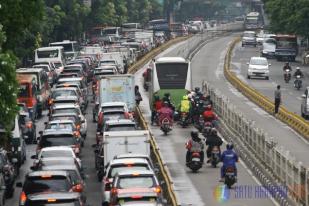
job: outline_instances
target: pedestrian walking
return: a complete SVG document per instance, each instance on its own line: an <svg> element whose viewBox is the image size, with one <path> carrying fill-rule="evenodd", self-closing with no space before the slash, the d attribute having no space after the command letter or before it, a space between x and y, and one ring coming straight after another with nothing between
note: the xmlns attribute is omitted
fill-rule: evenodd
<svg viewBox="0 0 309 206"><path fill-rule="evenodd" d="M281 101L281 94L280 85L277 85L277 88L274 93L275 101L275 109L274 113L277 114L278 112Z"/></svg>

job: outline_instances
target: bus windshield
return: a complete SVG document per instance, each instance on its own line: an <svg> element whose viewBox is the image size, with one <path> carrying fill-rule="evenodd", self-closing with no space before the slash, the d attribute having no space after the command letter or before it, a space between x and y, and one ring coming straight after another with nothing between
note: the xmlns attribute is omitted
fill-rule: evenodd
<svg viewBox="0 0 309 206"><path fill-rule="evenodd" d="M38 58L53 58L58 57L59 53L60 52L56 49L52 49L54 50L39 51L37 51Z"/></svg>
<svg viewBox="0 0 309 206"><path fill-rule="evenodd" d="M158 63L157 65L156 63L156 68L158 79L159 84L161 89L184 89L186 85L188 68L188 63Z"/></svg>

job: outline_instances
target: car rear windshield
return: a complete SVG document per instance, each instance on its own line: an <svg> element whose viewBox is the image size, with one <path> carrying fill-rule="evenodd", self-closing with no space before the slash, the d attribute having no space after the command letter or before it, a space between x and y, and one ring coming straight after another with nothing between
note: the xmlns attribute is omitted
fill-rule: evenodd
<svg viewBox="0 0 309 206"><path fill-rule="evenodd" d="M107 131L132 131L136 130L135 125L109 125L106 130Z"/></svg>
<svg viewBox="0 0 309 206"><path fill-rule="evenodd" d="M47 200L43 200L35 201L27 200L25 204L25 206L81 206L80 202L77 200L56 200L56 202L51 203Z"/></svg>
<svg viewBox="0 0 309 206"><path fill-rule="evenodd" d="M102 110L105 111L116 109L122 109L125 107L121 106L106 106L102 107Z"/></svg>
<svg viewBox="0 0 309 206"><path fill-rule="evenodd" d="M52 120L70 120L76 123L78 122L78 117L74 116L54 116L53 115Z"/></svg>
<svg viewBox="0 0 309 206"><path fill-rule="evenodd" d="M62 109L57 109L53 110L53 112L51 113L56 114L71 113L77 113L78 115L79 111L77 108L60 108Z"/></svg>
<svg viewBox="0 0 309 206"><path fill-rule="evenodd" d="M63 96L75 96L77 95L75 91L73 90L60 90L58 91L53 91L51 97L51 98L55 99L56 97Z"/></svg>
<svg viewBox="0 0 309 206"><path fill-rule="evenodd" d="M71 185L67 178L64 176L54 176L46 178L44 177L31 177L27 178L24 184L23 191L27 194L25 195L31 194L48 191L51 192L65 192L70 190L71 189Z"/></svg>
<svg viewBox="0 0 309 206"><path fill-rule="evenodd" d="M124 171L128 171L130 170L135 171L137 170L142 171L149 170L149 166L145 164L137 164L129 165L131 164L125 165L126 164L122 165L112 165L109 171L108 178L112 178L113 177L118 173Z"/></svg>
<svg viewBox="0 0 309 206"><path fill-rule="evenodd" d="M44 136L41 138L40 145L43 149L44 147L59 146L66 146L75 145L77 143L76 139L77 138L72 135L63 135L59 136L58 134L57 136L51 135L47 135L49 136Z"/></svg>
<svg viewBox="0 0 309 206"><path fill-rule="evenodd" d="M72 151L66 150L52 150L48 151L42 151L41 156L41 158L59 157L72 157Z"/></svg>
<svg viewBox="0 0 309 206"><path fill-rule="evenodd" d="M110 120L121 119L125 119L125 117L124 112L106 112L108 113L104 113L104 120Z"/></svg>
<svg viewBox="0 0 309 206"><path fill-rule="evenodd" d="M47 129L68 129L73 130L74 128L73 124L71 123L51 123L53 124L48 124L46 128Z"/></svg>
<svg viewBox="0 0 309 206"><path fill-rule="evenodd" d="M151 188L156 186L156 184L154 178L149 176L131 176L129 177L120 177L118 183L117 188L123 189L132 188Z"/></svg>

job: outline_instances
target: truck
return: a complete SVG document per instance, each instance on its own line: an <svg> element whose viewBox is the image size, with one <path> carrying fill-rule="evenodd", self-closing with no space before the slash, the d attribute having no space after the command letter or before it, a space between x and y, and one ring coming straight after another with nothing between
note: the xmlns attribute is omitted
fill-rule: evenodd
<svg viewBox="0 0 309 206"><path fill-rule="evenodd" d="M297 37L296 35L278 34L277 34L275 38L276 42L275 55L275 57L278 61L286 59L290 61L295 61L298 51Z"/></svg>
<svg viewBox="0 0 309 206"><path fill-rule="evenodd" d="M103 143L104 159L104 165L105 165L116 156L119 155L131 153L136 153L150 156L150 134L148 130L137 130L135 131L118 131L104 132L102 145Z"/></svg>
<svg viewBox="0 0 309 206"><path fill-rule="evenodd" d="M135 95L134 91L135 83L134 75L128 74L124 74L126 75L110 75L102 76L102 79L100 80L99 89L99 94L96 100L96 104L95 107L97 111L93 111L97 113L100 107L98 107L104 103L111 102L123 102L127 105L129 112L134 112L136 104L135 101Z"/></svg>
<svg viewBox="0 0 309 206"><path fill-rule="evenodd" d="M120 52L110 52L106 53L102 53L100 57L100 62L106 60L115 60L117 63L118 71L121 73L125 72L124 71L125 63L124 58L125 58L123 54Z"/></svg>
<svg viewBox="0 0 309 206"><path fill-rule="evenodd" d="M259 12L251 12L247 14L245 20L244 25L246 30L254 30L263 28L262 19L262 17L261 17Z"/></svg>

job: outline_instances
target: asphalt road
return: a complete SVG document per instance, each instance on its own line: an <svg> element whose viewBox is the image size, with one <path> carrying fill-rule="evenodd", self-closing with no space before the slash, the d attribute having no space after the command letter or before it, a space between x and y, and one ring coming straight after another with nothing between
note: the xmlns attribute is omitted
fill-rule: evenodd
<svg viewBox="0 0 309 206"><path fill-rule="evenodd" d="M301 65L300 61L290 63L294 72L298 65L304 73L303 86L298 92L294 87L293 80L288 83L284 83L282 68L285 62L279 62L274 59L269 59L269 63L271 63L270 70L270 80L258 79L247 79L247 71L248 65L246 64L252 56L259 56L258 48L250 47L242 47L238 43L234 50L231 63L232 69L240 79L271 99L273 99L275 89L278 84L280 84L282 88L282 103L289 110L300 115L300 105L302 100L301 96L304 92L305 88L309 85L308 78L309 80L309 73L308 68ZM230 86L230 92L226 93L231 97L237 101L237 106L242 108L249 119L254 120L257 126L267 132L271 137L275 137L279 146L283 146L285 149L290 151L297 161L301 161L305 166L309 167L309 159L307 158L309 149L309 143L288 126L279 121L271 115L265 112L242 96L240 93ZM239 100L241 97L247 104L240 104ZM248 106L252 108L255 112L248 112ZM219 69L218 73L222 73Z"/></svg>
<svg viewBox="0 0 309 206"><path fill-rule="evenodd" d="M220 176L220 172L219 168L213 168L208 165L204 164L203 168L196 174L191 172L185 165L185 143L189 138L192 127L182 128L175 124L173 130L165 137L157 126L151 126L151 130L155 137L161 151L162 157L168 168L173 181L177 197L181 205L191 205L198 206L209 205L213 206L218 205L228 205L243 206L248 205L252 206L257 205L263 205L267 206L276 204L267 196L261 199L256 192L256 188L260 188L256 179L252 174L242 163L238 165L238 172L239 180L235 188L224 194L222 188L223 184L218 182ZM203 79L211 79L217 81L218 84L222 84L222 78L220 82L214 78L216 69L223 66L224 50L232 39L231 37L224 37L209 43L195 56L191 64L193 73L193 86L201 86ZM181 50L189 44L187 42L176 45L160 55L169 56L181 56ZM147 93L142 92L143 97L143 101L140 106L146 118L150 121L149 103L148 102ZM140 79L138 83L142 89L142 82L141 78L142 70L136 74L136 79Z"/></svg>

